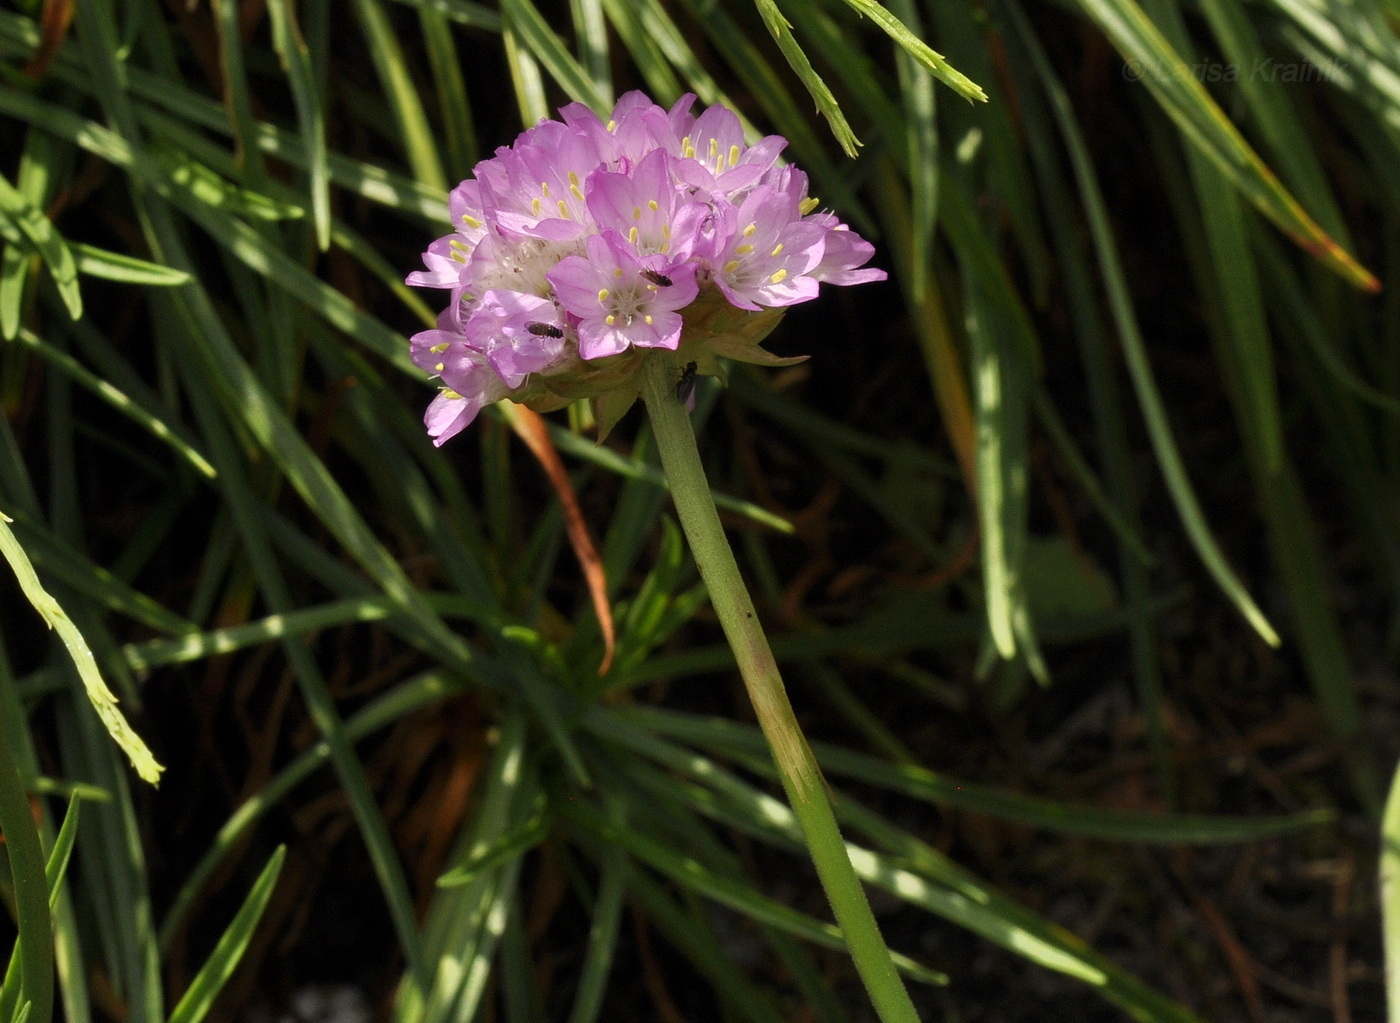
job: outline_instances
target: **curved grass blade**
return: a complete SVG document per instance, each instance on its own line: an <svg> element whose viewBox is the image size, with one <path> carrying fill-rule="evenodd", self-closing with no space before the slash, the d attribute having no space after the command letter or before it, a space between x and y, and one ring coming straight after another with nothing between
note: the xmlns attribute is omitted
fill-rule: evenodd
<svg viewBox="0 0 1400 1023"><path fill-rule="evenodd" d="M1336 818L1330 808L1285 815L1238 817L1216 815L1147 813L1068 804L950 777L915 765L899 765L819 741L811 744L826 774L849 778L935 804L993 816L1030 827L1105 840L1151 844L1222 844L1257 841L1326 825ZM742 756L746 762L762 754L762 738L753 727L720 718L704 717L659 709L634 707L612 713L626 728L598 712L588 715L587 724L612 738L631 743L635 735L648 730L731 756Z"/></svg>
<svg viewBox="0 0 1400 1023"><path fill-rule="evenodd" d="M852 862L862 878L1010 950L1032 962L1083 981L1138 1020L1171 1023L1200 1023L1188 1010L1150 988L1085 945L1081 940L978 881L975 877L912 836L877 817L844 794L837 804L841 819L890 849L889 856L847 843ZM800 830L789 808L705 758L616 725L605 726L610 735L697 783L663 782L700 812L724 824L785 847L799 848ZM744 765L770 775L771 769L759 767L755 760Z"/></svg>
<svg viewBox="0 0 1400 1023"><path fill-rule="evenodd" d="M619 846L602 851L598 892L590 915L591 921L583 963L568 1023L595 1023L599 1018L617 943L619 926L631 870L628 854ZM622 800L604 793L604 812L624 827Z"/></svg>
<svg viewBox="0 0 1400 1023"><path fill-rule="evenodd" d="M0 831L4 834L13 886L14 910L19 932L12 955L12 965L18 959L18 967L0 991L0 1019L9 1018L24 1001L32 1003L35 1023L49 1023L52 1014L54 977L53 926L46 883L46 867L39 836L6 729L0 726ZM13 540L4 525L4 516L0 514L0 549L8 558Z"/></svg>
<svg viewBox="0 0 1400 1023"><path fill-rule="evenodd" d="M1400 766L1393 777L1382 820L1378 870L1384 949L1388 1015L1389 1023L1400 1023Z"/></svg>
<svg viewBox="0 0 1400 1023"><path fill-rule="evenodd" d="M1213 161L1242 194L1300 246L1351 283L1367 291L1379 291L1379 281L1329 236L1294 198L1241 135L1159 29L1134 0L1078 0L1083 10L1100 26L1128 63L1127 68L1141 79L1190 142Z"/></svg>
<svg viewBox="0 0 1400 1023"><path fill-rule="evenodd" d="M1279 637L1225 559L1208 526L1181 459L1150 364L1119 259L1096 176L1067 98L1046 61L1037 61L1037 71L1045 85L1052 110L1069 153L1074 176L1081 195L1103 281L1129 373L1148 431L1150 440L1173 501L1193 546L1219 587L1260 636L1273 647L1280 644ZM1084 0L1088 3L1110 2L1132 5L1132 0Z"/></svg>
<svg viewBox="0 0 1400 1023"><path fill-rule="evenodd" d="M48 626L58 633L73 660L88 697L111 737L127 756L140 777L151 784L157 784L162 770L139 735L133 730L117 706L116 699L103 681L92 653L76 626L56 600L45 591L24 551L6 524L12 521L0 512L0 551L15 573L26 597Z"/></svg>
<svg viewBox="0 0 1400 1023"><path fill-rule="evenodd" d="M247 897L179 1002L171 1012L167 1023L200 1023L208 1013L217 995L236 968L270 899L285 858L286 847L279 845L252 886Z"/></svg>
<svg viewBox="0 0 1400 1023"><path fill-rule="evenodd" d="M605 92L601 90L568 51L562 41L530 0L501 0L502 12L520 42L524 44L550 75L570 96L586 104L598 112L604 112L612 105L607 102Z"/></svg>
<svg viewBox="0 0 1400 1023"><path fill-rule="evenodd" d="M848 157L855 157L860 144L829 88L815 70L793 35L790 22L784 17L775 0L753 0L766 27L793 71L802 82L815 102L818 110L826 120L836 140Z"/></svg>
<svg viewBox="0 0 1400 1023"><path fill-rule="evenodd" d="M448 187L431 127L414 83L403 48L382 7L380 0L354 0L354 8L379 79L389 103L403 150L416 180L444 194Z"/></svg>
<svg viewBox="0 0 1400 1023"><path fill-rule="evenodd" d="M83 310L82 300L77 278L77 265L67 244L49 219L35 206L4 175L0 175L0 215L8 219L27 239L47 267L70 315L75 320L81 318Z"/></svg>
<svg viewBox="0 0 1400 1023"><path fill-rule="evenodd" d="M847 947L839 929L833 924L825 923L760 894L751 887L728 878L662 840L607 822L575 803L562 806L562 813L571 823L608 845L620 847L675 882L758 922L789 933L826 948L845 951ZM925 983L938 986L947 983L947 976L931 970L907 956L892 951L889 957L902 974Z"/></svg>
<svg viewBox="0 0 1400 1023"><path fill-rule="evenodd" d="M330 245L331 221L329 190L330 171L327 162L324 112L309 54L294 13L286 0L270 0L269 11L275 48L287 78L300 126L300 138L309 175L308 187L311 195L311 210L318 250L325 252ZM248 144L255 147L256 124L249 120Z"/></svg>
<svg viewBox="0 0 1400 1023"><path fill-rule="evenodd" d="M81 385L94 393L110 406L140 425L152 435L168 445L179 454L198 472L207 479L214 479L217 473L205 457L153 413L143 408L117 388L87 369L66 353L46 343L27 329L21 328L15 339L37 353Z"/></svg>
<svg viewBox="0 0 1400 1023"><path fill-rule="evenodd" d="M864 17L868 17L904 51L928 69L930 73L969 101L977 100L985 102L988 98L983 89L950 66L942 56L934 51L897 18L874 0L844 0L848 5Z"/></svg>
<svg viewBox="0 0 1400 1023"><path fill-rule="evenodd" d="M79 242L69 241L69 247L73 254L79 273L121 283L161 287L173 287L187 284L192 278L189 273L163 266L132 256L107 250Z"/></svg>

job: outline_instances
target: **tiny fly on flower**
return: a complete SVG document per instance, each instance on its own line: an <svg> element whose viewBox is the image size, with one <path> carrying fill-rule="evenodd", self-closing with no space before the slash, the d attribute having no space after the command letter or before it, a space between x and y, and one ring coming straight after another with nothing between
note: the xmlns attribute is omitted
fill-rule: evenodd
<svg viewBox="0 0 1400 1023"><path fill-rule="evenodd" d="M541 322L531 322L526 324L526 330L531 334L535 336L552 338L556 339L564 337L564 333L562 329L554 325Z"/></svg>
<svg viewBox="0 0 1400 1023"><path fill-rule="evenodd" d="M675 387L675 395L679 403L686 403L690 398L694 390L696 380L697 362L691 361L685 367Z"/></svg>
<svg viewBox="0 0 1400 1023"><path fill-rule="evenodd" d="M670 277L664 275L652 270L643 268L640 272L643 277L653 284L659 287L670 287L673 283Z"/></svg>

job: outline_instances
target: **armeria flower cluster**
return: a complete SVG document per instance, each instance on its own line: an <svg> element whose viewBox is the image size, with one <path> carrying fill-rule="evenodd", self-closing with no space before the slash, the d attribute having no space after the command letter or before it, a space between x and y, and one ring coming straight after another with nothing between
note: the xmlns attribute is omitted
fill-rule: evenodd
<svg viewBox="0 0 1400 1023"><path fill-rule="evenodd" d="M484 161L449 196L453 233L433 242L424 256L426 269L409 275L408 284L451 290L451 300L434 328L412 337L413 361L443 383L426 416L427 431L439 445L471 423L483 406L506 396L543 410L583 396L595 397L633 376L643 349L678 350L688 327L722 321L732 340L736 322L816 297L819 283L852 284L885 279L884 271L862 267L874 249L809 196L806 174L777 162L787 140L773 135L747 146L736 114L719 105L693 115L694 95L683 96L668 112L634 91L621 97L606 122L577 102L561 109L562 121L544 120ZM715 318L716 305L735 315Z"/></svg>

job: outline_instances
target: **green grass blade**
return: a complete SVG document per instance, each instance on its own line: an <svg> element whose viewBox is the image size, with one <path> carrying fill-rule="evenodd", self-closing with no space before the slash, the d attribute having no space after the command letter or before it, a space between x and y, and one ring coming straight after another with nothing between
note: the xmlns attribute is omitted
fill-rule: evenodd
<svg viewBox="0 0 1400 1023"><path fill-rule="evenodd" d="M12 521L0 512L0 550L18 579L23 593L48 626L56 631L67 649L79 674L88 697L112 739L122 749L141 778L155 785L163 768L157 763L142 739L133 730L117 706L116 699L102 678L90 648L75 624L62 607L43 587L30 561L7 524Z"/></svg>
<svg viewBox="0 0 1400 1023"><path fill-rule="evenodd" d="M274 45L290 88L298 118L305 165L308 170L312 218L318 249L325 252L330 245L331 221L329 189L330 171L327 162L324 109L306 43L287 0L271 0L268 11L272 27ZM247 144L256 149L254 138L258 127L250 119Z"/></svg>
<svg viewBox="0 0 1400 1023"><path fill-rule="evenodd" d="M69 246L74 256L78 273L126 284L161 287L174 287L186 284L192 279L189 273L172 269L131 256L106 250L80 242L70 242Z"/></svg>
<svg viewBox="0 0 1400 1023"><path fill-rule="evenodd" d="M844 777L938 805L985 814L1025 826L1110 841L1150 844L1224 844L1259 841L1326 825L1335 819L1335 813L1326 809L1283 815L1236 817L1220 815L1147 813L1064 803L951 777L914 765L898 765L826 743L815 742L811 745L827 775ZM762 737L750 725L656 709L630 708L616 715L633 727L624 732L608 717L590 713L587 725L624 742L643 729L747 761L762 753Z"/></svg>
<svg viewBox="0 0 1400 1023"><path fill-rule="evenodd" d="M1381 838L1378 873L1379 877L1388 1015L1389 1023L1400 1023L1400 767L1396 768L1390 788L1381 825Z"/></svg>
<svg viewBox="0 0 1400 1023"><path fill-rule="evenodd" d="M6 178L0 174L0 213L21 232L47 267L71 317L76 320L82 316L83 308L76 263L66 242L54 227L51 221Z"/></svg>
<svg viewBox="0 0 1400 1023"><path fill-rule="evenodd" d="M432 189L446 193L448 186L432 131L412 77L404 50L385 13L380 0L355 0L354 9L381 84L389 101L399 140L415 179Z"/></svg>
<svg viewBox="0 0 1400 1023"><path fill-rule="evenodd" d="M5 727L0 727L0 830L5 837L19 935L13 949L19 963L14 978L8 977L0 996L0 1018L9 1018L24 1001L32 1003L34 1020L38 1023L49 1023L52 1015L54 974L53 931L43 852L19 771ZM13 542L0 514L0 551L10 556L8 545Z"/></svg>
<svg viewBox="0 0 1400 1023"><path fill-rule="evenodd" d="M1159 29L1134 0L1079 0L1081 7L1101 27L1126 60L1128 68L1143 82L1189 141L1212 160L1243 195L1308 252L1355 285L1369 291L1379 290L1379 282L1314 221L1248 144Z"/></svg>
<svg viewBox="0 0 1400 1023"><path fill-rule="evenodd" d="M59 831L56 836L49 854L46 866L46 878L49 890L49 903L51 912L56 911L62 894L62 886L76 838L82 797L75 792L70 799Z"/></svg>
<svg viewBox="0 0 1400 1023"><path fill-rule="evenodd" d="M519 43L523 43L548 73L570 97L582 102L599 112L604 112L611 106L606 100L606 92L598 89L589 75L574 58L531 0L502 0L502 11Z"/></svg>
<svg viewBox="0 0 1400 1023"><path fill-rule="evenodd" d="M840 108L836 98L816 71L792 34L791 25L783 15L776 0L753 0L765 26L773 38L790 67L804 85L815 102L818 110L827 122L838 144L848 157L855 157L860 144Z"/></svg>
<svg viewBox="0 0 1400 1023"><path fill-rule="evenodd" d="M897 44L907 53L925 67L931 74L968 100L987 101L987 96L983 89L950 66L942 56L935 52L896 17L874 0L844 0L847 4L864 17L868 17Z"/></svg>
<svg viewBox="0 0 1400 1023"><path fill-rule="evenodd" d="M249 891L248 895L181 999L169 1016L168 1023L201 1023L212 1007L215 999L236 968L272 895L285 858L286 846L278 846Z"/></svg>
<svg viewBox="0 0 1400 1023"><path fill-rule="evenodd" d="M213 479L217 474L206 458L154 413L143 407L122 391L84 367L74 359L26 329L20 329L15 340L37 353L73 380L94 393L110 406L140 425L152 435L173 449L205 478Z"/></svg>
<svg viewBox="0 0 1400 1023"><path fill-rule="evenodd" d="M595 1023L599 1018L618 940L619 926L631 870L628 854L622 848L610 848L601 853L599 886L593 908L583 965L568 1023ZM605 811L614 817L622 815L621 800L604 795Z"/></svg>
<svg viewBox="0 0 1400 1023"><path fill-rule="evenodd" d="M449 180L466 177L478 158L479 149L470 100L463 75L462 56L459 51L446 15L423 8L419 16L425 46L435 85L442 123L442 143Z"/></svg>
<svg viewBox="0 0 1400 1023"><path fill-rule="evenodd" d="M1088 221L1103 280L1127 367L1159 466L1189 538L1217 585L1262 638L1272 646L1280 645L1279 637L1226 561L1209 528L1187 475L1169 424L1166 411L1151 370L1145 344L1134 311L1096 177L1064 92L1046 65L1038 69L1067 148Z"/></svg>

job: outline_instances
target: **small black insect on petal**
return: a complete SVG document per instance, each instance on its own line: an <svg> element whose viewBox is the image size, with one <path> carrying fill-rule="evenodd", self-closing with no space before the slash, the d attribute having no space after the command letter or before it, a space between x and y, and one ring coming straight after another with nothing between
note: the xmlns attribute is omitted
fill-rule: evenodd
<svg viewBox="0 0 1400 1023"><path fill-rule="evenodd" d="M561 338L565 335L562 329L554 325L541 322L531 322L526 324L526 330L531 334L537 336L555 338Z"/></svg>
<svg viewBox="0 0 1400 1023"><path fill-rule="evenodd" d="M640 272L642 276L653 284L660 287L668 287L672 286L673 282L669 277L649 269L642 269Z"/></svg>
<svg viewBox="0 0 1400 1023"><path fill-rule="evenodd" d="M678 401L684 403L688 401L695 388L697 363L691 360L685 367L675 387L675 395Z"/></svg>

